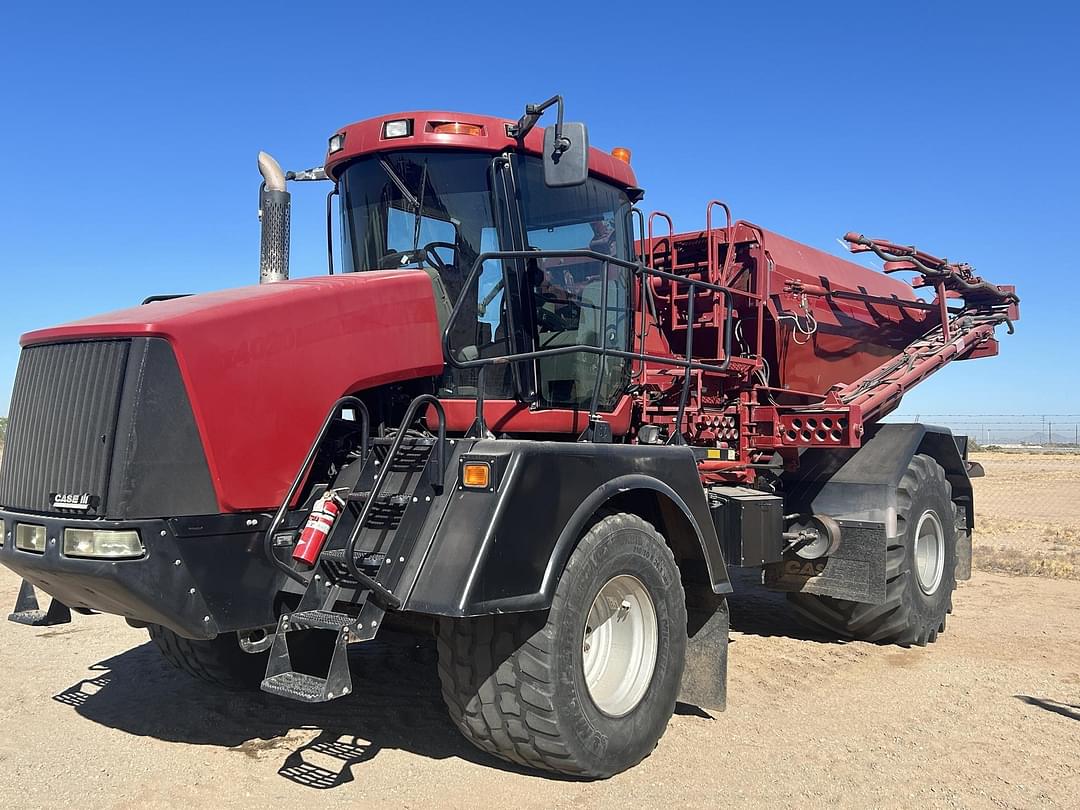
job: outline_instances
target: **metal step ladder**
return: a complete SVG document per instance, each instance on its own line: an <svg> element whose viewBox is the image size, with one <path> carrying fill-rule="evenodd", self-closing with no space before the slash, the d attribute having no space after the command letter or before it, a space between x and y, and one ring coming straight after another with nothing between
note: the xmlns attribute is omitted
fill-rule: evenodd
<svg viewBox="0 0 1080 810"><path fill-rule="evenodd" d="M427 394L413 400L397 433L391 438L374 439L354 480L346 487L335 486L344 478L352 478L347 467L331 485L346 504L325 542L313 569L305 577L307 587L296 610L281 616L272 644L266 673L261 690L305 702L324 702L351 693L352 687L347 657L348 643L373 639L387 611L398 609L414 583L432 538L423 531L432 509L445 504L444 478L450 446L445 437L445 416L437 399ZM295 633L323 630L332 649L326 674L319 675L296 670L288 646ZM439 436L410 434L410 428L426 405L439 412Z"/></svg>

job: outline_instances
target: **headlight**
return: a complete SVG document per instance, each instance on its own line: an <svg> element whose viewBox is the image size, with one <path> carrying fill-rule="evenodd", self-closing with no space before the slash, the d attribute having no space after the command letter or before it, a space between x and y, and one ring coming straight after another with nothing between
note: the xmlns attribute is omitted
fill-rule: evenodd
<svg viewBox="0 0 1080 810"><path fill-rule="evenodd" d="M65 556L74 557L119 559L142 557L145 551L137 530L114 530L67 528L64 532L63 552Z"/></svg>
<svg viewBox="0 0 1080 810"><path fill-rule="evenodd" d="M397 120L386 121L383 126L383 139L390 139L407 137L412 134L412 119L401 119Z"/></svg>
<svg viewBox="0 0 1080 810"><path fill-rule="evenodd" d="M19 550L41 553L45 552L46 538L46 529L42 526L29 524L17 523L15 531L15 545Z"/></svg>

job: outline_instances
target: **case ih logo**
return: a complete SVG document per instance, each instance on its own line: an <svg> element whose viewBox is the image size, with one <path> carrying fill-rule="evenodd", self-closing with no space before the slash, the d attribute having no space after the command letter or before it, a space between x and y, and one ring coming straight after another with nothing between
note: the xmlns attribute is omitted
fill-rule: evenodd
<svg viewBox="0 0 1080 810"><path fill-rule="evenodd" d="M69 493L51 493L51 502L54 509L71 511L86 512L96 510L99 499L95 496L88 493L79 494Z"/></svg>

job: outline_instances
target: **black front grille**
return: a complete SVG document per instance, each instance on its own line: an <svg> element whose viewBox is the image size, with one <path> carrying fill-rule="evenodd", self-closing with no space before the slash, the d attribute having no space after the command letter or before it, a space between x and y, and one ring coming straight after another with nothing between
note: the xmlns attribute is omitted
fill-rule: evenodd
<svg viewBox="0 0 1080 810"><path fill-rule="evenodd" d="M9 426L0 477L0 504L11 508L42 512L53 512L51 494L90 495L101 502L91 514L104 514L117 419L130 342L124 339L43 345L24 348L20 357L9 415Z"/></svg>

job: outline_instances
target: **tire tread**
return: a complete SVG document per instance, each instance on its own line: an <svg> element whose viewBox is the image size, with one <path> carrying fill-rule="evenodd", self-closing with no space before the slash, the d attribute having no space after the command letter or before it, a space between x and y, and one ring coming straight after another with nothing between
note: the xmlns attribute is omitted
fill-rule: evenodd
<svg viewBox="0 0 1080 810"><path fill-rule="evenodd" d="M906 592L913 565L904 543L889 545L886 550L886 598L882 604L869 604L806 593L792 593L787 595L799 619L810 626L844 638L851 638L874 642L924 646L935 641L944 630L944 619L923 625L914 619L914 608ZM953 521L957 520L958 508L952 501L952 489L943 469L933 458L924 454L915 454L897 486L897 532L900 537L906 532L916 494L928 487L938 487L943 491L945 500L953 504ZM955 558L952 570L944 573L944 584L951 590L955 583Z"/></svg>
<svg viewBox="0 0 1080 810"><path fill-rule="evenodd" d="M558 722L553 698L558 677L554 629L549 621L540 629L512 615L440 621L437 633L439 673L443 696L453 723L472 744L490 754L529 768L537 768L577 777L596 777L587 764L576 759ZM651 524L631 513L608 514L593 525L580 542L579 546L610 532L632 527L660 538L660 545L673 567L676 563L669 547ZM565 583L570 579L564 574L554 595L550 614L555 614L567 599ZM493 655L501 662L491 677L483 678L482 673L489 672ZM572 555L566 571L577 563Z"/></svg>
<svg viewBox="0 0 1080 810"><path fill-rule="evenodd" d="M234 691L256 689L261 682L266 660L265 655L245 653L241 650L233 634L222 635L210 640L194 640L185 638L160 625L150 624L146 626L150 637L168 663L176 668L205 682Z"/></svg>

